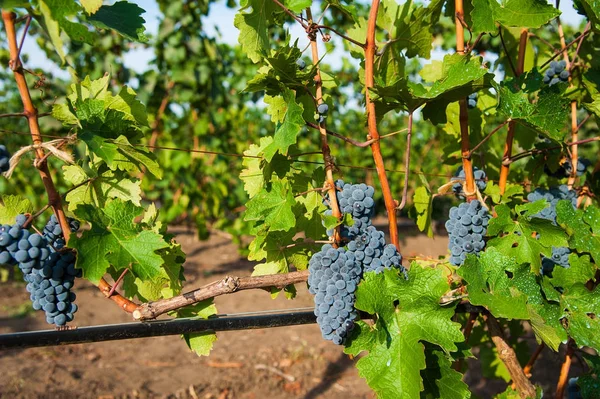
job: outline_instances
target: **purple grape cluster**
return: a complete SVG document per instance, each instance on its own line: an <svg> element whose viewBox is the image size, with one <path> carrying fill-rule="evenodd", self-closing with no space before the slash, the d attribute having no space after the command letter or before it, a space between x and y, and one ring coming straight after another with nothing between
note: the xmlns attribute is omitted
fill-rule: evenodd
<svg viewBox="0 0 600 399"><path fill-rule="evenodd" d="M315 307L315 315L324 338L338 344L342 344L349 332L353 329L357 314L354 309L355 297L355 291L362 275L361 264L355 257L353 253L342 248L335 249L329 244L325 244L320 251L314 254L309 261L309 292L314 295Z"/></svg>
<svg viewBox="0 0 600 399"><path fill-rule="evenodd" d="M573 170L573 166L571 158L565 158L562 162L559 168L554 172L549 169L547 165L544 165L544 172L551 177L561 179L570 177ZM589 160L582 158L578 160L577 167L576 176L582 176L585 171L591 164Z"/></svg>
<svg viewBox="0 0 600 399"><path fill-rule="evenodd" d="M568 188L568 186L563 184L557 187L553 187L548 190L537 188L532 192L530 192L527 196L528 201L533 202L544 199L551 205L545 208L535 215L535 217L550 220L556 226L556 206L559 200L570 200L574 208L576 208L577 200L577 195L575 191Z"/></svg>
<svg viewBox="0 0 600 399"><path fill-rule="evenodd" d="M542 259L542 265L541 272L543 275L552 276L552 272L556 265L560 266L564 268L570 268L569 257L571 250L567 247L552 247L552 256L549 258L544 256Z"/></svg>
<svg viewBox="0 0 600 399"><path fill-rule="evenodd" d="M375 212L373 196L374 188L365 184L352 184L337 180L336 184L336 198L343 214L352 214L354 223L352 226L340 226L341 235L347 247L335 249L329 244L324 245L321 250L313 255L309 262L309 291L315 295L315 314L324 338L332 341L337 344L343 344L348 333L353 328L357 315L354 308L356 286L365 272L380 273L393 267L398 268L406 275L406 271L401 264L402 257L393 244L386 245L385 234L373 227L371 219ZM333 230L327 230L328 237L333 235ZM331 215L330 208L324 214ZM329 204L326 198L325 204Z"/></svg>
<svg viewBox="0 0 600 399"><path fill-rule="evenodd" d="M3 173L9 170L9 163L11 156L11 155L8 151L5 145L0 145L0 173Z"/></svg>
<svg viewBox="0 0 600 399"><path fill-rule="evenodd" d="M47 323L62 326L73 319L73 315L77 310L77 306L74 302L75 294L71 291L76 277L80 277L82 271L75 268L76 257L72 251L60 250L65 244L62 232L56 229L56 219L50 221L46 226L43 234L32 233L24 227L27 221L27 216L18 214L15 225L1 225L0 230L0 263L13 265L17 264L23 274L32 303L32 307L36 310L44 310ZM78 222L70 220L72 230L76 230L79 226Z"/></svg>
<svg viewBox="0 0 600 399"><path fill-rule="evenodd" d="M491 217L487 209L478 200L474 200L469 203L462 203L457 207L450 208L449 219L445 225L449 235L450 263L456 266L462 265L468 253L477 254L484 249L485 245L484 237L487 231L488 224Z"/></svg>
<svg viewBox="0 0 600 399"><path fill-rule="evenodd" d="M487 185L486 174L483 170L478 169L477 167L473 167L473 173L476 185L480 192L482 192L486 189ZM458 198L464 199L463 187L462 183L455 183L452 187L453 191ZM456 173L454 177L464 181L466 179L466 175L462 166L460 166Z"/></svg>
<svg viewBox="0 0 600 399"><path fill-rule="evenodd" d="M552 61L543 78L543 82L551 86L560 82L568 82L570 74L568 70L566 70L566 61L562 60L560 61Z"/></svg>

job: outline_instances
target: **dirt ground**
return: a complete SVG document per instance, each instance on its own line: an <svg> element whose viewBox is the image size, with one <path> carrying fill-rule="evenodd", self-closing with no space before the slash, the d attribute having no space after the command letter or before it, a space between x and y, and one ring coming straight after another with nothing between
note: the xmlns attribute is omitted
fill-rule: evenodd
<svg viewBox="0 0 600 399"><path fill-rule="evenodd" d="M175 336L52 347L0 351L0 398L202 398L206 399L319 398L370 398L375 397L353 367L353 361L343 354L340 347L323 340L316 324L279 328L219 333L210 357L199 357L192 353L181 339ZM186 290L196 288L229 274L243 276L251 273L254 264L239 257L234 246L223 235L213 235L207 242L197 240L193 231L176 227L174 231L188 256L186 264ZM264 291L254 290L218 297L216 303L220 314L259 310L286 309L312 306L312 299L304 284L299 284L297 300L289 301L281 297L273 301ZM22 318L11 317L30 300L22 284L6 283L0 286L0 333L48 329L42 312L29 312ZM74 325L82 326L129 322L132 318L103 297L95 287L80 280L76 287L78 310ZM446 252L447 238L441 235L432 240L415 232L414 228L404 227L402 242L403 256L436 256ZM487 398L504 389L503 382L485 381L478 377L481 373L476 369L465 378L480 397ZM560 356L544 350L540 361L557 363L553 375L533 376L549 388L555 384ZM532 349L536 343L530 338Z"/></svg>

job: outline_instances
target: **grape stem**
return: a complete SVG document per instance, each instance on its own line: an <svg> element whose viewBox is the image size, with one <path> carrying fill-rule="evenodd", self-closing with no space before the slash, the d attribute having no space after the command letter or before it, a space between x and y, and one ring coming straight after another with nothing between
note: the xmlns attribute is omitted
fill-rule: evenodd
<svg viewBox="0 0 600 399"><path fill-rule="evenodd" d="M329 26L323 25L315 25L315 28L329 30L333 32L342 38L364 49L367 45L364 43L359 42L343 34L337 30Z"/></svg>
<svg viewBox="0 0 600 399"><path fill-rule="evenodd" d="M522 398L532 398L536 396L536 390L532 383L528 379L520 365L514 350L505 340L501 327L496 318L486 311L483 315L483 317L486 322L490 336L497 350L499 358L503 361L515 385L517 390Z"/></svg>
<svg viewBox="0 0 600 399"><path fill-rule="evenodd" d="M298 22L305 30L309 30L309 25L305 24L300 17L299 17L290 10L283 4L279 1L277 0L273 0L273 2L283 9L284 13L285 12ZM309 21L312 18L308 17Z"/></svg>
<svg viewBox="0 0 600 399"><path fill-rule="evenodd" d="M403 209L407 201L407 197L409 182L410 159L411 157L411 143L413 124L413 113L411 112L408 116L408 123L407 138L405 154L405 163L404 167L406 172L404 178L404 183L401 201L399 205L395 209L399 211Z"/></svg>
<svg viewBox="0 0 600 399"><path fill-rule="evenodd" d="M332 212L332 216L340 220L342 216L337 199L335 183L333 178L334 160L332 158L327 136L326 121L324 120L318 125L321 139L321 150L323 155L323 159L325 167L325 174L326 180L324 186L328 192L329 202ZM316 71L314 79L317 106L323 103L322 81L320 71L318 49L316 38L316 34L310 32L308 35L310 42L312 55L313 65ZM336 243L341 241L339 225L334 230L334 242ZM312 24L312 13L310 7L306 10L308 21Z"/></svg>
<svg viewBox="0 0 600 399"><path fill-rule="evenodd" d="M376 50L376 43L375 39L376 23L380 0L372 0L371 7L369 15L365 51L365 92L367 119L369 138L376 140L371 145L372 152L377 172L380 182L385 205L388 216L389 230L391 243L400 251L397 221L396 208L397 204L392 195L387 176L379 142L380 136L377 127L376 107L370 96L370 91L374 86L374 61Z"/></svg>
<svg viewBox="0 0 600 399"><path fill-rule="evenodd" d="M570 338L567 343L567 347L564 360L561 367L559 378L557 385L555 397L557 399L561 399L564 397L564 393L566 386L568 382L568 376L572 360L574 349L573 347L574 341Z"/></svg>
<svg viewBox="0 0 600 399"><path fill-rule="evenodd" d="M38 170L46 191L48 198L48 205L53 209L62 230L67 243L71 233L69 224L63 209L62 203L62 199L55 187L46 161L44 152L41 146L43 142L38 120L38 112L32 100L19 56L19 48L17 45L15 24L16 14L10 11L2 10L2 17L5 27L9 49L10 57L9 66L13 73L24 108L23 114L27 117L30 132L34 145L38 146L35 150L36 159L39 161L34 164ZM124 309L130 313L137 308L136 304L118 294L110 297ZM101 291L107 293L110 289L110 285L102 278L98 285Z"/></svg>
<svg viewBox="0 0 600 399"><path fill-rule="evenodd" d="M308 281L308 270L304 270L281 274L243 277L227 276L220 280L208 284L198 289L170 298L142 304L133 312L134 319L142 321L153 319L165 313L187 306L222 295L229 294L239 291L253 289L265 289L276 288L281 289L289 285Z"/></svg>
<svg viewBox="0 0 600 399"><path fill-rule="evenodd" d="M502 46L506 54L507 60L508 58L509 65L512 71L514 76L519 76L520 74L515 67L507 47L504 40L502 33L502 26L498 26L499 36L500 37Z"/></svg>
<svg viewBox="0 0 600 399"><path fill-rule="evenodd" d="M504 160L503 163L509 164L526 157L535 155L541 153L546 152L557 149L562 149L562 145L554 146L542 149L535 149L524 151L520 153L516 154L508 159ZM582 144L586 144L591 142L600 141L600 136L590 138L586 139L583 139L576 142L566 143L561 144L565 146L570 146Z"/></svg>
<svg viewBox="0 0 600 399"><path fill-rule="evenodd" d="M494 129L476 145L470 150L468 157L471 158L474 152L478 149L488 140L503 127L513 119L509 118L500 125L498 126Z"/></svg>
<svg viewBox="0 0 600 399"><path fill-rule="evenodd" d="M500 194L504 194L508 178L510 164L505 164L504 160L511 159L514 137L516 126L516 122L511 120L509 123L502 163L500 169L499 186ZM525 56L527 44L529 36L527 29L522 29L520 37L518 55L518 64L515 71L510 55L505 47L506 54L513 69L515 77L519 77L524 72Z"/></svg>

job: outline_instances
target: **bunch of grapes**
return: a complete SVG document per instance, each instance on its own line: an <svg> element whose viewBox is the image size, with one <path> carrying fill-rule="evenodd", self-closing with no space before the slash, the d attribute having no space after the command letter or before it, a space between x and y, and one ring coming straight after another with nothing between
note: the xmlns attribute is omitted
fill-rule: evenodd
<svg viewBox="0 0 600 399"><path fill-rule="evenodd" d="M321 250L312 256L309 263L309 291L315 295L315 314L324 338L332 341L341 345L354 325L357 315L354 309L355 296L354 292L364 272L381 273L384 269L398 268L406 274L406 270L401 266L402 257L393 244L386 245L385 234L373 227L371 219L375 212L373 196L374 188L365 184L353 184L338 180L336 184L336 198L343 214L352 214L354 222L353 226L340 226L341 235L347 244L345 248L334 249L330 244L324 245ZM333 230L327 230L328 237L333 235ZM325 211L325 215L331 215L331 209ZM329 204L327 198L324 203Z"/></svg>
<svg viewBox="0 0 600 399"><path fill-rule="evenodd" d="M405 269L401 266L402 258L394 245L390 244L386 245L385 238L385 234L381 231L377 230L374 226L370 226L358 236L348 243L347 248L348 252L352 252L356 260L362 263L363 272L375 271L376 273L380 273L393 267L400 268L404 273Z"/></svg>
<svg viewBox="0 0 600 399"><path fill-rule="evenodd" d="M317 122L319 123L323 123L327 117L328 111L328 106L326 103L322 103L318 105L317 110L318 117L317 118Z"/></svg>
<svg viewBox="0 0 600 399"><path fill-rule="evenodd" d="M542 259L542 265L541 272L543 275L552 276L552 272L556 265L560 266L564 268L570 268L569 257L571 250L567 247L552 247L552 254L551 258L545 257L545 255Z"/></svg>
<svg viewBox="0 0 600 399"><path fill-rule="evenodd" d="M478 98L477 92L470 94L467 99L467 104L468 108L472 109L476 108L477 104L477 96Z"/></svg>
<svg viewBox="0 0 600 399"><path fill-rule="evenodd" d="M353 329L357 314L354 309L355 291L362 273L360 263L356 259L353 253L349 252L342 248L335 249L329 244L325 244L322 249L311 257L309 264L309 292L314 295L315 313L323 337L339 345L343 343L349 332Z"/></svg>
<svg viewBox="0 0 600 399"><path fill-rule="evenodd" d="M14 225L4 225L0 227L0 263L9 264L17 264L23 274L34 310L45 310L47 323L62 326L73 319L73 315L77 310L77 305L74 304L75 294L71 292L75 278L81 276L81 270L75 269L75 256L73 252L59 249L65 246L62 231L57 230L55 225L56 219L50 221L44 230L44 234L32 233L24 227L28 218L24 215L18 215ZM79 227L78 222L70 220L71 228L75 230Z"/></svg>
<svg viewBox="0 0 600 399"><path fill-rule="evenodd" d="M468 203L462 203L457 207L450 208L449 219L445 225L449 235L449 247L451 254L450 263L454 265L459 266L463 264L468 253L478 254L485 246L484 237L487 231L488 224L491 217L488 211L477 199Z"/></svg>
<svg viewBox="0 0 600 399"><path fill-rule="evenodd" d="M560 82L567 82L570 75L568 70L566 70L566 62L563 60L559 61L552 61L543 78L543 82L551 86Z"/></svg>
<svg viewBox="0 0 600 399"><path fill-rule="evenodd" d="M0 145L0 173L3 173L9 170L9 163L11 155L8 151L5 145Z"/></svg>
<svg viewBox="0 0 600 399"><path fill-rule="evenodd" d="M476 185L480 192L482 192L486 189L487 185L486 174L483 170L478 169L477 167L473 167L473 172ZM455 183L452 187L453 191L458 198L464 199L463 185L460 183ZM466 180L466 175L462 166L460 166L456 173L454 177L462 180Z"/></svg>
<svg viewBox="0 0 600 399"><path fill-rule="evenodd" d="M53 214L45 226L43 230L43 235L56 250L63 248L66 245L62 231L62 229L55 215ZM78 221L71 218L67 218L71 232L79 230L80 225Z"/></svg>
<svg viewBox="0 0 600 399"><path fill-rule="evenodd" d="M532 192L530 192L527 196L528 201L533 202L543 199L550 203L550 206L545 208L535 215L533 216L540 218L550 220L556 225L556 206L559 200L570 200L574 208L576 208L577 199L577 195L575 191L569 189L567 185L561 185L557 187L553 187L548 190L537 188Z"/></svg>

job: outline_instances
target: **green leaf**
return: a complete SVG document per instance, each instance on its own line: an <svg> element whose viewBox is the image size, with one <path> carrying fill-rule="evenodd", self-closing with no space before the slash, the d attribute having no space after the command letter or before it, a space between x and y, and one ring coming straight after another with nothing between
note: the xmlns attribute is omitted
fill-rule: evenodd
<svg viewBox="0 0 600 399"><path fill-rule="evenodd" d="M63 166L64 177L67 181L77 187L70 190L66 197L69 211L74 211L77 206L81 204L89 204L98 207L103 207L108 199L113 198L119 198L125 201L129 201L140 207L141 195L140 181L126 177L111 171L106 171L100 175L89 175L80 167L76 165Z"/></svg>
<svg viewBox="0 0 600 399"><path fill-rule="evenodd" d="M134 275L143 279L150 279L162 276L161 267L164 262L162 258L156 251L169 247L161 235L143 228L140 224L134 224L134 219L142 214L143 209L129 202L124 202L119 199L107 201L105 208L97 208L87 204L76 207L75 214L80 218L87 221L91 224L91 228L83 232L80 236L72 235L67 245L77 251L77 267L83 270L84 277L95 283L104 275L111 264L118 270L130 268Z"/></svg>
<svg viewBox="0 0 600 399"><path fill-rule="evenodd" d="M441 351L428 349L426 352L426 368L421 373L425 389L421 394L420 399L427 399L443 398L447 399L467 399L472 396L467 385L462 381L463 375L452 368L452 361Z"/></svg>
<svg viewBox="0 0 600 399"><path fill-rule="evenodd" d="M468 256L466 261L456 272L466 281L469 299L472 304L486 307L496 317L515 319L529 319L529 314L527 308L528 297L518 289L515 283L517 278L512 279L507 276L507 271L513 274L523 269L528 269L527 265L518 265L514 260L500 253L497 249L492 247L485 250L478 258L474 256Z"/></svg>
<svg viewBox="0 0 600 399"><path fill-rule="evenodd" d="M535 305L528 305L530 319L529 321L537 338L545 343L548 347L557 352L561 343L566 342L568 337L560 321L562 314L559 304L546 302L546 303Z"/></svg>
<svg viewBox="0 0 600 399"><path fill-rule="evenodd" d="M39 0L38 4L43 20L43 24L52 44L64 65L65 59L64 45L60 35L60 27L58 22L53 17L51 9L47 3L47 1Z"/></svg>
<svg viewBox="0 0 600 399"><path fill-rule="evenodd" d="M432 195L429 189L426 187L421 186L416 189L414 194L413 201L414 206L417 213L417 225L420 231L426 231L427 237L433 237L433 230L431 225L432 205Z"/></svg>
<svg viewBox="0 0 600 399"><path fill-rule="evenodd" d="M0 224L13 224L15 221L17 215L22 214L29 213L33 212L33 206L31 202L27 199L18 196L10 195L5 195L1 197L0 206Z"/></svg>
<svg viewBox="0 0 600 399"><path fill-rule="evenodd" d="M579 346L587 346L597 351L600 351L600 319L597 318L600 313L600 288L596 287L593 291L588 290L586 286L582 284L576 284L565 290L561 298L561 306L565 311L567 330L569 336L573 338Z"/></svg>
<svg viewBox="0 0 600 399"><path fill-rule="evenodd" d="M273 15L280 10L276 4L270 0L242 0L240 12L234 17L234 25L240 32L238 40L244 52L254 63L258 63L267 52L270 46L268 32L268 27L273 21ZM243 12L251 7L251 13Z"/></svg>
<svg viewBox="0 0 600 399"><path fill-rule="evenodd" d="M439 303L442 296L449 290L448 281L441 269L435 269L413 263L408 273L408 281L399 275L397 270L388 270L381 274L367 273L357 291L356 308L378 316L375 323L372 327L362 322L358 323L346 348L346 352L356 355L363 351L369 351L356 362L359 373L379 396L399 399L419 397L419 393L423 388L420 373L426 366L424 341L439 346L444 352L449 353L457 350L456 343L464 340L458 323L452 321L454 311L452 307L441 307Z"/></svg>
<svg viewBox="0 0 600 399"><path fill-rule="evenodd" d="M101 8L103 1L104 0L80 0L81 3L86 12L90 15L95 13Z"/></svg>
<svg viewBox="0 0 600 399"><path fill-rule="evenodd" d="M286 0L284 3L287 7L289 9L295 13L298 14L302 13L307 8L311 6L312 2L312 0Z"/></svg>
<svg viewBox="0 0 600 399"><path fill-rule="evenodd" d="M101 7L92 15L87 20L95 26L102 29L110 29L115 31L127 39L144 43L149 39L144 35L145 29L144 25L145 21L140 15L146 11L135 4L125 1L121 1L109 6L105 5Z"/></svg>
<svg viewBox="0 0 600 399"><path fill-rule="evenodd" d="M269 187L264 188L254 197L248 202L244 220L249 221L261 221L268 227L270 231L287 231L294 227L296 220L294 213L292 209L295 204L295 200L291 188L287 179L281 180L278 179L273 181Z"/></svg>
<svg viewBox="0 0 600 399"><path fill-rule="evenodd" d="M106 164L113 170L142 171L143 166L144 168L158 179L162 179L162 170L160 166L156 161L156 156L152 153L131 145L125 136L120 136L120 137L112 141L112 143L117 145L117 153L111 162Z"/></svg>
<svg viewBox="0 0 600 399"><path fill-rule="evenodd" d="M204 331L202 332L183 334L182 336L191 350L199 356L208 356L217 338L216 334L212 331ZM206 319L216 314L217 310L212 299L209 299L181 309L176 312L177 317L189 317Z"/></svg>
<svg viewBox="0 0 600 399"><path fill-rule="evenodd" d="M283 94L283 98L287 104L287 108L283 122L277 126L273 138L273 142L265 148L263 152L265 159L269 162L271 161L276 153L287 155L289 147L297 142L297 137L305 125L303 117L303 108L302 104L298 104L295 99L295 95L293 91L286 88Z"/></svg>
<svg viewBox="0 0 600 399"><path fill-rule="evenodd" d="M244 183L244 189L250 198L253 197L261 191L267 182L263 172L262 159L258 157L263 151L268 146L273 142L273 138L269 136L260 138L260 145L251 144L249 148L244 153L247 157L244 158L242 162L243 168L240 174L240 178Z"/></svg>
<svg viewBox="0 0 600 399"><path fill-rule="evenodd" d="M593 205L589 206L583 211L578 209L574 209L570 201L563 200L558 202L556 207L557 217L557 222L564 227L569 235L569 247L577 249L580 252L588 252L596 262L600 262L600 231L598 226L599 212L598 208Z"/></svg>
<svg viewBox="0 0 600 399"><path fill-rule="evenodd" d="M500 4L495 0L473 0L473 8L471 15L473 23L472 30L476 33L493 33L497 31L496 22L508 27L539 28L560 15L560 11L549 4L544 0L508 0L504 1Z"/></svg>
<svg viewBox="0 0 600 399"><path fill-rule="evenodd" d="M541 254L551 258L552 247L559 247L567 245L566 235L562 229L553 225L551 221L537 218L533 216L548 205L545 199L515 207L517 218L513 220L510 209L506 204L498 205L495 209L498 217L490 219L487 235L494 237L487 243L487 247L494 247L504 254L513 258L520 264L529 264L533 273L539 273L541 266Z"/></svg>

